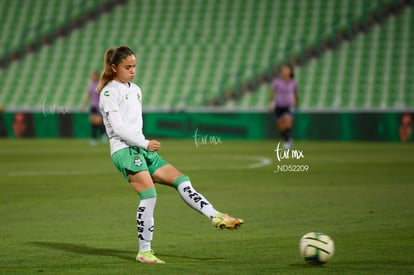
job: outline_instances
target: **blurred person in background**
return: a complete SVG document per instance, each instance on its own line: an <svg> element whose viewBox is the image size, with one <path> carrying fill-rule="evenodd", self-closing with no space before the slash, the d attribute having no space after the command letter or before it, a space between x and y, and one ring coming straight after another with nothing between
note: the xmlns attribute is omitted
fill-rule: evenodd
<svg viewBox="0 0 414 275"><path fill-rule="evenodd" d="M83 110L88 102L90 105L89 113L90 112L89 118L91 129L91 146L96 146L98 138L101 138L102 142L106 142L107 139L105 133L105 129L104 129L102 117L99 111L99 93L96 92L96 89L99 83L99 74L97 71L93 71L91 75L91 79L87 89L87 93L84 100L82 106Z"/></svg>
<svg viewBox="0 0 414 275"><path fill-rule="evenodd" d="M273 110L275 115L277 128L284 140L284 149L288 149L292 148L293 144L292 134L293 118L293 113L294 109L298 107L299 101L298 91L298 87L297 83L294 78L294 74L293 67L289 64L284 64L281 69L281 76L274 79L271 85L272 91L271 89L270 98L269 109Z"/></svg>
<svg viewBox="0 0 414 275"><path fill-rule="evenodd" d="M19 138L24 137L26 130L26 123L25 116L24 114L19 112L14 115L13 127L13 131L16 138Z"/></svg>
<svg viewBox="0 0 414 275"><path fill-rule="evenodd" d="M14 114L12 127L14 136L17 138L34 137L35 135L33 117L31 113L26 113L18 112Z"/></svg>
<svg viewBox="0 0 414 275"><path fill-rule="evenodd" d="M400 131L400 138L402 142L405 142L409 140L411 136L412 132L412 117L410 114L406 113L407 114L403 114L401 118Z"/></svg>

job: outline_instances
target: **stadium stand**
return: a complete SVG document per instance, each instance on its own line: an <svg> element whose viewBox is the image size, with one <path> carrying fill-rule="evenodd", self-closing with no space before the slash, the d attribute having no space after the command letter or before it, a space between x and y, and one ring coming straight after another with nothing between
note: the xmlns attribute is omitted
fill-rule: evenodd
<svg viewBox="0 0 414 275"><path fill-rule="evenodd" d="M407 8L400 15L391 17L383 24L374 26L370 33L357 35L354 40L342 44L334 51L328 51L318 59L313 59L305 66L297 67L296 76L299 84L301 96L301 108L306 109L326 110L361 109L397 109L412 108L414 104L414 80L411 76L414 72L414 52L409 49L414 49L414 37L413 33L414 15L412 8ZM253 106L265 108L269 101L270 84L261 84L255 93L248 93L240 100L227 102L228 107L249 109Z"/></svg>
<svg viewBox="0 0 414 275"><path fill-rule="evenodd" d="M91 16L90 12L98 10L106 3L115 1L101 0L86 1L78 0L69 1L51 0L39 0L35 1L16 0L12 1L0 1L0 23L2 27L1 38L2 44L0 48L0 57L4 57L8 54L18 52L34 46L33 44L40 44L42 39L46 38L50 35L54 36L63 31L72 24L77 23L82 16Z"/></svg>
<svg viewBox="0 0 414 275"><path fill-rule="evenodd" d="M392 0L360 1L300 0L290 1L256 0L236 1L220 1L182 0L165 2L161 0L130 1L87 23L80 29L74 29L66 36L59 36L52 43L44 45L37 51L26 54L23 59L12 63L1 72L0 85L3 89L0 93L0 104L9 109L22 109L39 110L46 104L76 109L82 101L90 72L101 67L103 53L107 47L125 44L130 46L136 51L138 76L137 83L143 88L145 105L150 109L162 109L195 107L209 104L228 90L236 89L243 82L254 81L274 64L279 64L344 28L351 28L353 23L366 17L368 13L378 10ZM413 85L408 73L413 71L413 58L402 58L412 53L413 44L412 29L413 23L412 8L406 8L403 13L384 22L368 33L359 35L348 43L342 44L334 51L330 51L296 70L303 100L302 107L311 109L332 108L366 108L414 106L414 100L408 91ZM58 26L76 19L82 11L99 8L99 1L84 5L82 1L4 1L0 2L1 17L2 30L0 38L4 45L2 53L31 42L39 32L49 32L48 26ZM256 87L236 101L226 98L225 108L265 108L270 88L258 80ZM385 85L386 77L400 86ZM41 28L33 28L46 20L52 24L41 24ZM398 76L387 73L396 70L400 71ZM400 54L399 48L404 48L405 54Z"/></svg>

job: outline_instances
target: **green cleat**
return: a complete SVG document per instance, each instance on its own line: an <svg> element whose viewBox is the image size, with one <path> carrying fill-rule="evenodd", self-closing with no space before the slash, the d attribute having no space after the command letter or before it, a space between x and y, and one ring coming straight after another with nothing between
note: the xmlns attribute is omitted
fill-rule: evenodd
<svg viewBox="0 0 414 275"><path fill-rule="evenodd" d="M218 214L212 218L212 222L214 226L218 229L226 229L224 228L231 230L238 229L244 222L244 220L242 219L232 217L227 214L220 213Z"/></svg>
<svg viewBox="0 0 414 275"><path fill-rule="evenodd" d="M139 252L136 258L136 261L139 262L150 264L165 264L165 262L161 260L156 257L154 251L150 250L152 251L140 252Z"/></svg>

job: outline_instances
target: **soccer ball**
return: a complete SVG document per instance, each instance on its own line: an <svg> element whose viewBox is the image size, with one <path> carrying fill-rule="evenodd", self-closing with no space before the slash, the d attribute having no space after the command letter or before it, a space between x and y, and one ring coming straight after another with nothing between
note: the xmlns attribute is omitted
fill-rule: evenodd
<svg viewBox="0 0 414 275"><path fill-rule="evenodd" d="M303 259L307 262L312 265L320 265L324 264L330 260L333 256L334 252L334 242L329 236L319 232L310 232L301 237L299 247L300 245L300 254Z"/></svg>

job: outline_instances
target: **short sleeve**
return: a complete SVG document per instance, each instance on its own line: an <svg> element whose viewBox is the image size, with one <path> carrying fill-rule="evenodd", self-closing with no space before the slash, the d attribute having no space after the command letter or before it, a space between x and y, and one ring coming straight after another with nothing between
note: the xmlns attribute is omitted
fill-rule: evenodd
<svg viewBox="0 0 414 275"><path fill-rule="evenodd" d="M100 98L100 104L101 108L104 112L117 111L119 110L119 104L117 94L112 91L108 89L105 89L101 91Z"/></svg>
<svg viewBox="0 0 414 275"><path fill-rule="evenodd" d="M294 91L297 92L298 90L298 85L295 79L294 84Z"/></svg>

